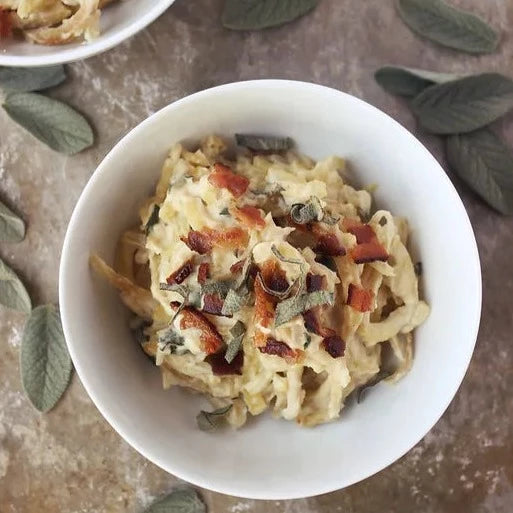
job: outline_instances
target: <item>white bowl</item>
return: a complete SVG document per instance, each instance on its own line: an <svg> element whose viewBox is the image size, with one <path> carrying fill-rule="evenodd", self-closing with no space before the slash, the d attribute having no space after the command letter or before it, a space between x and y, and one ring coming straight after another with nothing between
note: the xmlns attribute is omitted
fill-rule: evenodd
<svg viewBox="0 0 513 513"><path fill-rule="evenodd" d="M119 434L144 456L167 471L198 486L231 495L262 499L287 499L316 495L348 486L385 468L413 447L435 424L454 396L464 376L474 348L480 316L481 286L479 257L470 222L455 189L432 155L406 129L377 109L349 95L322 86L292 81L264 80L225 85L191 95L164 108L139 125L115 146L90 179L75 209L65 238L60 271L60 296L64 333L78 374L96 406ZM426 298L433 310L427 321L417 330L414 365L410 373L395 386L380 385L367 395L363 403L346 408L338 421L311 430L267 416L257 418L240 430L207 434L196 429L195 416L206 401L183 390L162 391L159 373L132 340L126 324L127 315L115 292L90 274L88 256L93 250L111 261L115 244L122 231L134 223L138 206L152 190L169 147L178 140L194 140L211 133L229 136L236 132L267 133L292 136L301 151L317 159L334 153L348 158L358 183L378 183L377 202L397 214L407 216L411 224L414 250L423 263Z"/></svg>
<svg viewBox="0 0 513 513"><path fill-rule="evenodd" d="M37 45L17 38L2 40L0 51L0 66L18 66L22 67L37 66L43 66L70 62L86 58L108 50L141 30L152 22L170 6L176 0L122 0L104 8L101 14L101 35L93 41L87 43L83 42L54 46Z"/></svg>

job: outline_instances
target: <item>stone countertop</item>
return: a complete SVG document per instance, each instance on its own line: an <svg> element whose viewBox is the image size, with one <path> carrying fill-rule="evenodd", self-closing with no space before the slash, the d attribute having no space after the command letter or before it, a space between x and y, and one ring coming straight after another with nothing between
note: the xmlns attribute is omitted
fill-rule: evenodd
<svg viewBox="0 0 513 513"><path fill-rule="evenodd" d="M222 0L179 0L158 20L136 37L104 54L69 66L70 80L51 93L87 113L97 130L96 147L74 157L65 157L46 149L0 114L0 197L20 211L28 222L28 235L22 244L0 246L0 255L23 276L35 304L57 300L58 261L68 219L83 187L102 158L126 132L156 110L185 95L217 84L256 78L284 78L311 81L346 91L379 107L417 134L415 123L404 102L385 93L373 81L373 71L388 63L459 73L493 70L513 75L513 4L508 0L460 0L451 2L476 11L502 32L501 48L491 56L475 57L444 49L417 38L401 23L390 0L323 0L312 14L283 28L244 34L226 31L219 22ZM482 323L475 353L462 387L441 420L419 444L395 464L363 482L334 493L310 499L276 502L244 500L203 491L210 513L314 513L360 513L421 511L425 513L509 513L513 512L513 347L511 338L513 282L513 220L494 213L451 176L462 197L475 230L482 261L484 294ZM104 420L86 394L76 375L65 397L53 411L43 416L35 411L23 396L18 371L18 356L24 316L1 309L0 316L0 513L137 513L178 481L143 458L124 442ZM418 135L446 169L440 138ZM511 116L501 121L499 127L513 145Z"/></svg>

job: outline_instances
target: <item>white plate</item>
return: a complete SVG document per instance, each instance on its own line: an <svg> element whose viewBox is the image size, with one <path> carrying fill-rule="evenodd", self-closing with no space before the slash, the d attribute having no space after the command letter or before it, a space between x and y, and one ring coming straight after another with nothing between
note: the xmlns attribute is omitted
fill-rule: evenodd
<svg viewBox="0 0 513 513"><path fill-rule="evenodd" d="M481 301L481 283L479 257L470 223L460 199L447 176L425 147L393 119L361 100L332 89L300 82L267 80L230 84L194 94L159 111L130 132L108 155L89 181L74 211L64 243L60 273L60 295L64 331L77 372L96 406L119 434L139 452L164 469L192 483L222 493L258 499L288 499L321 494L356 483L391 464L416 444L438 420L458 389L471 358L479 324ZM132 340L126 324L127 315L115 292L91 274L87 261L92 250L112 261L115 244L123 230L135 223L137 207L153 189L169 147L178 140L192 140L213 133L229 136L236 132L265 133L291 136L303 152L317 159L334 154L346 157L359 184L377 183L376 201L398 215L406 215L411 223L414 252L423 262L426 297L432 308L431 316L417 332L413 370L395 386L380 385L367 395L363 403L346 408L338 421L313 429L303 429L292 423L266 416L256 418L241 430L207 434L196 429L195 416L205 403L201 398L179 389L162 391L159 374Z"/></svg>
<svg viewBox="0 0 513 513"><path fill-rule="evenodd" d="M70 62L86 58L108 50L141 30L152 22L170 6L176 0L121 0L101 10L101 35L93 41L87 43L83 42L54 46L36 45L18 38L12 39L4 39L0 41L0 66L18 66L22 67L41 66Z"/></svg>

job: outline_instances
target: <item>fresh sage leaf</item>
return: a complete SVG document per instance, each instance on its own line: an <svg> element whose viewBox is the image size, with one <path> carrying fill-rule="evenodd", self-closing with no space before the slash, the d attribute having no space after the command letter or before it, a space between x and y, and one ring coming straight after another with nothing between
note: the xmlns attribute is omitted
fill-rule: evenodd
<svg viewBox="0 0 513 513"><path fill-rule="evenodd" d="M66 74L63 65L56 65L58 66L26 68L14 67L0 67L0 87L5 91L27 92L44 90L62 83L66 78Z"/></svg>
<svg viewBox="0 0 513 513"><path fill-rule="evenodd" d="M247 301L247 297L243 295L238 293L234 290L230 289L224 299L223 306L221 311L222 315L226 316L230 316L237 312L245 305Z"/></svg>
<svg viewBox="0 0 513 513"><path fill-rule="evenodd" d="M5 99L3 108L12 119L41 141L54 150L65 154L72 155L77 153L92 145L94 141L94 135L91 127L84 117L71 107L63 103L39 94L31 93L9 93Z"/></svg>
<svg viewBox="0 0 513 513"><path fill-rule="evenodd" d="M445 73L440 73L431 71L412 68L391 66L386 66L377 70L374 76L377 83L386 91L390 94L412 98L418 95L426 88L436 83L442 83L461 78L460 75Z"/></svg>
<svg viewBox="0 0 513 513"><path fill-rule="evenodd" d="M23 240L25 235L25 225L22 219L13 212L4 204L0 201L0 241L5 242L19 242Z"/></svg>
<svg viewBox="0 0 513 513"><path fill-rule="evenodd" d="M513 107L513 81L507 77L497 73L485 73L466 77L449 82L431 86L427 88L412 100L411 107L418 119L420 126L430 132L438 134L447 134L464 133L479 129L489 124L505 114Z"/></svg>
<svg viewBox="0 0 513 513"><path fill-rule="evenodd" d="M225 360L229 363L231 363L239 352L246 332L246 327L242 321L237 321L237 323L231 328L230 333L232 338L227 347L225 355Z"/></svg>
<svg viewBox="0 0 513 513"><path fill-rule="evenodd" d="M12 309L20 311L24 313L30 313L32 307L31 300L25 287L14 271L0 259L0 304Z"/></svg>
<svg viewBox="0 0 513 513"><path fill-rule="evenodd" d="M154 503L145 510L144 513L206 513L206 507L195 490L191 488L180 488L173 491L165 497Z"/></svg>
<svg viewBox="0 0 513 513"><path fill-rule="evenodd" d="M304 15L310 11L318 4L318 0L226 0L222 17L222 23L227 28L235 30L257 30L281 25L292 21Z"/></svg>
<svg viewBox="0 0 513 513"><path fill-rule="evenodd" d="M257 135L235 134L236 142L238 146L242 146L255 151L285 151L291 149L293 146L293 142L291 138L287 137L263 136Z"/></svg>
<svg viewBox="0 0 513 513"><path fill-rule="evenodd" d="M229 412L232 407L231 403L229 406L223 407L211 412L203 411L202 409L196 418L197 424L200 430L210 432L218 429L224 425L225 419L225 415Z"/></svg>
<svg viewBox="0 0 513 513"><path fill-rule="evenodd" d="M316 306L327 304L332 305L334 300L334 294L326 291L316 291L314 292L301 294L278 303L275 316L275 326L279 326L289 321L298 315Z"/></svg>
<svg viewBox="0 0 513 513"><path fill-rule="evenodd" d="M292 205L290 211L290 215L293 221L298 224L305 224L322 220L324 215L324 211L321 204L319 199L315 196L311 196L309 201L305 204L300 204L300 203Z"/></svg>
<svg viewBox="0 0 513 513"><path fill-rule="evenodd" d="M385 370L380 370L376 375L371 378L368 382L361 386L357 389L356 394L357 404L361 403L365 394L368 390L376 385L393 374L393 371Z"/></svg>
<svg viewBox="0 0 513 513"><path fill-rule="evenodd" d="M158 205L154 205L154 207L145 227L145 232L148 236L150 232L152 227L159 222L159 218L160 206Z"/></svg>
<svg viewBox="0 0 513 513"><path fill-rule="evenodd" d="M465 52L475 54L490 53L496 49L498 42L498 34L481 18L465 11L450 6L443 0L398 0L397 5L400 16L412 31L428 39L444 46Z"/></svg>
<svg viewBox="0 0 513 513"><path fill-rule="evenodd" d="M463 181L492 207L503 214L513 215L513 156L510 149L488 128L466 134L454 135L447 138L446 149L447 158L451 167Z"/></svg>
<svg viewBox="0 0 513 513"><path fill-rule="evenodd" d="M21 376L24 389L35 408L42 412L47 412L53 408L65 392L69 384L72 371L72 362L65 343L59 312L55 306L50 304L36 307L32 312L25 327L22 340L20 359Z"/></svg>

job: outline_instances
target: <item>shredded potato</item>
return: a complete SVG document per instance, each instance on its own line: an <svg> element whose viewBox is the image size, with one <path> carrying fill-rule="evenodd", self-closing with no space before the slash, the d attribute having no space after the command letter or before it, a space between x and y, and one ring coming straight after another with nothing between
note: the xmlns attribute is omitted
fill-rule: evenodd
<svg viewBox="0 0 513 513"><path fill-rule="evenodd" d="M232 405L226 419L234 428L244 425L248 415L258 415L269 409L274 415L311 427L337 418L349 395L385 369L388 382L396 382L410 370L413 360L413 330L429 316L429 306L419 298L418 281L407 245L408 223L381 209L369 219L372 198L367 191L354 189L342 179L345 161L337 156L317 162L289 150L278 154L239 152L234 161L227 160L225 141L211 135L193 152L178 144L171 149L154 194L140 209L141 228L128 230L119 241L115 271L96 256L91 257L91 266L119 290L125 305L146 321L142 346L161 370L164 387L179 386L207 395L216 408ZM145 282L141 278L141 266L152 276Z"/></svg>

